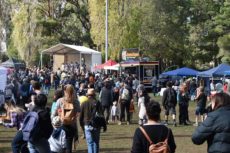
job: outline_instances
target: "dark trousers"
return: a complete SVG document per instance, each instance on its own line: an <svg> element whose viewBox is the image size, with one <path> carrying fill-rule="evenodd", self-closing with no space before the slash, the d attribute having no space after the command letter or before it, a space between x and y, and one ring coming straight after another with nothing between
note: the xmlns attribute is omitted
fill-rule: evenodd
<svg viewBox="0 0 230 153"><path fill-rule="evenodd" d="M153 95L156 96L157 91L157 87L156 86L152 86Z"/></svg>
<svg viewBox="0 0 230 153"><path fill-rule="evenodd" d="M13 139L11 144L12 150L13 153L29 153L29 151L27 147L27 142L23 140L23 135L21 130L19 130L16 134L14 138Z"/></svg>
<svg viewBox="0 0 230 153"><path fill-rule="evenodd" d="M130 107L130 102L126 101L124 103L124 101L120 103L120 112L121 110L120 115L120 120L121 122L124 118L125 120L125 112L126 110L127 120L129 123L130 121L130 115L129 111Z"/></svg>
<svg viewBox="0 0 230 153"><path fill-rule="evenodd" d="M179 123L182 124L186 124L186 122L188 111L188 106L187 105L183 105L179 104Z"/></svg>
<svg viewBox="0 0 230 153"><path fill-rule="evenodd" d="M77 131L74 127L70 126L63 126L64 131L65 129L66 135L66 153L72 153L72 146L74 138L76 135Z"/></svg>
<svg viewBox="0 0 230 153"><path fill-rule="evenodd" d="M110 106L102 106L102 112L105 117L106 121L107 122L108 122L110 114ZM106 111L106 117L104 113L104 112Z"/></svg>

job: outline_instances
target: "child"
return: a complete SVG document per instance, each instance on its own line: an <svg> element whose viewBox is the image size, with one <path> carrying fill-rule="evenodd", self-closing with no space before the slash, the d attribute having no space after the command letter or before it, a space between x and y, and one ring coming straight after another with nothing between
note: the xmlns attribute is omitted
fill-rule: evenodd
<svg viewBox="0 0 230 153"><path fill-rule="evenodd" d="M64 153L66 149L66 134L64 130L63 130L61 126L62 124L61 120L59 116L57 116L52 119L52 124L54 128L54 130L51 136L48 141L49 141L51 152L52 153Z"/></svg>
<svg viewBox="0 0 230 153"><path fill-rule="evenodd" d="M62 97L63 97L63 93L62 90L56 90L53 98L53 101L51 109L51 114L53 114L53 112L55 109L57 100Z"/></svg>
<svg viewBox="0 0 230 153"><path fill-rule="evenodd" d="M115 123L116 119L119 120L119 114L117 104L116 100L115 102L114 100L113 105L111 110L112 122Z"/></svg>
<svg viewBox="0 0 230 153"><path fill-rule="evenodd" d="M133 114L135 111L134 100L132 100L130 104L129 112L130 114L130 121L132 121L133 115Z"/></svg>

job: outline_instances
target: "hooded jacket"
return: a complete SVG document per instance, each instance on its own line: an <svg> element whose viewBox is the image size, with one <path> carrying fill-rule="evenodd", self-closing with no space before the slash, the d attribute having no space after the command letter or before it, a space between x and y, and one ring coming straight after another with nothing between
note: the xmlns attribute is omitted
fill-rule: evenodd
<svg viewBox="0 0 230 153"><path fill-rule="evenodd" d="M230 151L230 117L229 119L230 113L230 108L229 106L227 107L222 107L208 114L208 115L205 121L199 126L197 128L193 134L192 136L192 140L194 144L198 144L199 145L203 143L207 140L208 146L208 153L229 153Z"/></svg>

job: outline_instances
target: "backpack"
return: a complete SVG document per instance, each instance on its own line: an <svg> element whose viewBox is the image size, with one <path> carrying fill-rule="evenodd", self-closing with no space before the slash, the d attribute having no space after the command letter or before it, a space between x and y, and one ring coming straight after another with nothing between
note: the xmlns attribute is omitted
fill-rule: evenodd
<svg viewBox="0 0 230 153"><path fill-rule="evenodd" d="M32 111L27 114L24 120L22 128L23 138L24 142L25 141L33 142L37 140L40 132L40 127L38 123L39 123L39 113L43 110L41 110L37 112Z"/></svg>
<svg viewBox="0 0 230 153"><path fill-rule="evenodd" d="M92 117L89 123L89 125L90 125L95 128L99 128L107 126L106 125L106 121L103 114L98 111L100 106L100 102L97 102L94 106L93 112L92 113Z"/></svg>
<svg viewBox="0 0 230 153"><path fill-rule="evenodd" d="M167 103L170 107L172 104L174 106L175 105L177 101L176 100L177 98L175 97L177 97L175 92L174 89L169 89L167 96Z"/></svg>
<svg viewBox="0 0 230 153"><path fill-rule="evenodd" d="M166 138L163 142L159 142L155 144L152 142L150 138L146 132L143 127L140 127L140 129L144 135L146 139L147 139L150 144L149 149L149 153L170 153L170 149L168 145L168 139L169 131L168 129L168 134Z"/></svg>
<svg viewBox="0 0 230 153"><path fill-rule="evenodd" d="M128 101L130 99L129 90L125 88L123 88L121 92L121 99L124 100Z"/></svg>
<svg viewBox="0 0 230 153"><path fill-rule="evenodd" d="M62 105L61 110L60 117L63 125L70 125L76 121L76 113L74 108L74 104L69 102L66 102L62 101Z"/></svg>

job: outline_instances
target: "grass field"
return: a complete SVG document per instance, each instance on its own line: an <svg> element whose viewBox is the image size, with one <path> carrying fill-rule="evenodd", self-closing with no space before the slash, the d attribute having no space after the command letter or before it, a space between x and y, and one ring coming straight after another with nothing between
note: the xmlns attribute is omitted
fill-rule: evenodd
<svg viewBox="0 0 230 153"><path fill-rule="evenodd" d="M100 152L103 153L126 153L130 152L132 145L132 139L135 129L138 128L138 116L137 114L138 112L136 107L136 111L133 117L133 121L131 125L122 125L112 124L108 125L108 129L106 133L102 133L101 135L100 146ZM175 140L177 146L176 153L202 153L207 152L207 145L205 144L198 146L194 145L191 140L191 136L192 132L196 129L192 125L188 126L183 126L173 127L169 125L173 132ZM14 129L8 129L1 126L0 127L0 153L10 153L11 151L10 144L15 134L16 130ZM80 153L87 153L87 149L85 140L80 138L79 139L79 143L78 143L75 151L73 152ZM191 121L194 121L194 117L195 103L191 102L190 103L189 112ZM158 97L154 99L160 102L160 97ZM81 130L79 130L79 136L83 135L82 134ZM52 102L51 97L50 95L49 100L49 102ZM52 91L51 94L52 96Z"/></svg>

